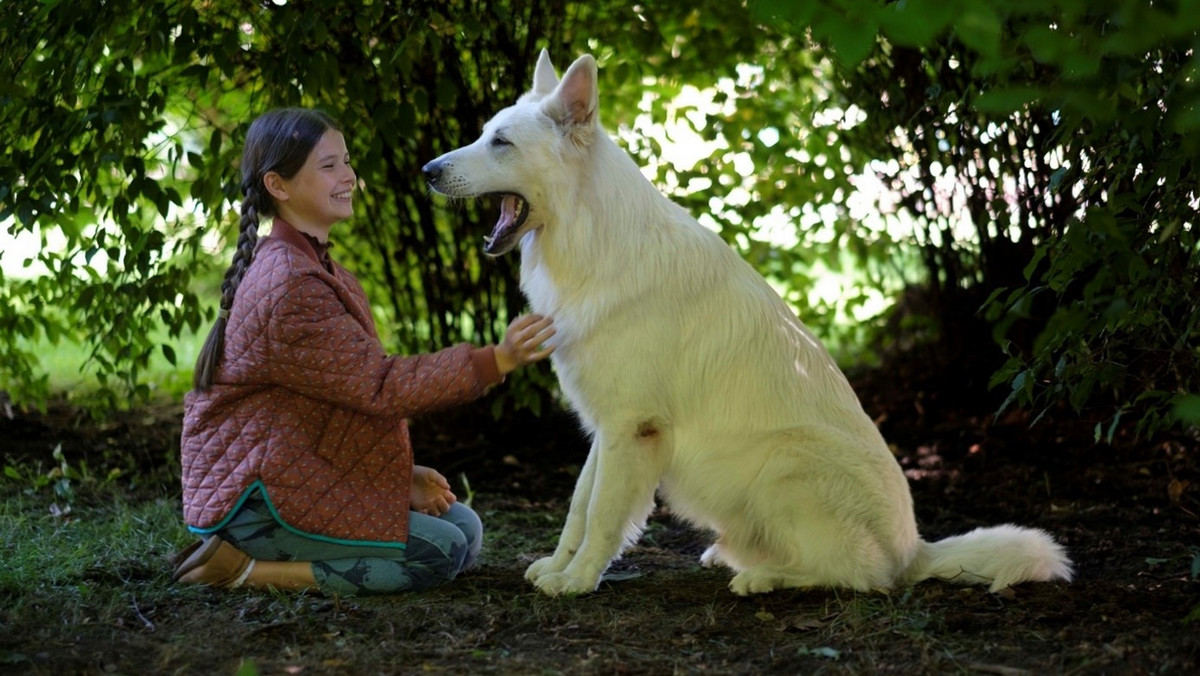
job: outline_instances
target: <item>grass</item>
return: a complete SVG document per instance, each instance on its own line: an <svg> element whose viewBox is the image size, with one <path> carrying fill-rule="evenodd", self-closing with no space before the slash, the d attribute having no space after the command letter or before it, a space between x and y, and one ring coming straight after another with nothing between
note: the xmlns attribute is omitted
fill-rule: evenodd
<svg viewBox="0 0 1200 676"><path fill-rule="evenodd" d="M0 543L5 553L5 565L0 568L0 597L7 599L8 621L21 621L25 611L42 612L45 605L71 616L83 615L79 604L109 606L111 600L103 601L105 587L88 584L97 580L129 582L158 579L163 568L161 557L190 539L180 519L178 498L166 497L130 502L118 492L108 492L104 499L69 504L45 495L33 495L8 487L0 504Z"/></svg>

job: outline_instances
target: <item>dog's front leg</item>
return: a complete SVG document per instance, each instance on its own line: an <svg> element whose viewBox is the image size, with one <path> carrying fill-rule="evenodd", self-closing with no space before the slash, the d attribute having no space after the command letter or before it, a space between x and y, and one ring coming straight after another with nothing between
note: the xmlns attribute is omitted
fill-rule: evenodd
<svg viewBox="0 0 1200 676"><path fill-rule="evenodd" d="M581 505L573 502L564 537L577 537L582 529L582 540L564 568L552 573L549 566L541 571L535 582L538 589L550 595L587 593L595 590L604 571L625 545L637 540L654 503L654 493L661 475L661 450L662 434L656 429L649 432L642 423L625 434L598 434L588 461L594 464L589 500ZM572 522L572 517L578 519L582 505L586 505L581 529ZM583 497L578 489L575 498Z"/></svg>
<svg viewBox="0 0 1200 676"><path fill-rule="evenodd" d="M543 575L561 572L566 568L577 551L584 538L588 505L591 499L597 459L600 454L599 436L593 438L592 444L574 489L565 523L553 555L539 559L528 567L525 576L528 581L536 583Z"/></svg>

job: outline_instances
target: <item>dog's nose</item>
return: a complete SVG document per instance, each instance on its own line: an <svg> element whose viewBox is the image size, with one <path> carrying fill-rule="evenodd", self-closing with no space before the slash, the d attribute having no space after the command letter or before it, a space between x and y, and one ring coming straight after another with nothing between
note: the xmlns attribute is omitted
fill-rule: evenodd
<svg viewBox="0 0 1200 676"><path fill-rule="evenodd" d="M442 173L441 164L435 160L428 163L422 168L422 173L429 184L436 184Z"/></svg>

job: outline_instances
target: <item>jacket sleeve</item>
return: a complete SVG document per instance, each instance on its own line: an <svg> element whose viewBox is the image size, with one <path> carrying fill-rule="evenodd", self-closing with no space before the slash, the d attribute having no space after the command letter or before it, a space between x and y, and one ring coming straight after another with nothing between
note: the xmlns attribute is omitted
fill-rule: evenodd
<svg viewBox="0 0 1200 676"><path fill-rule="evenodd" d="M446 408L478 398L491 386L502 380L497 368L492 347L476 348L465 343L432 353L409 356L388 355L372 332L349 311L345 302L330 285L315 275L301 274L287 280L288 287L271 310L267 332L269 356L266 365L266 381L310 397L367 414L407 417Z"/></svg>

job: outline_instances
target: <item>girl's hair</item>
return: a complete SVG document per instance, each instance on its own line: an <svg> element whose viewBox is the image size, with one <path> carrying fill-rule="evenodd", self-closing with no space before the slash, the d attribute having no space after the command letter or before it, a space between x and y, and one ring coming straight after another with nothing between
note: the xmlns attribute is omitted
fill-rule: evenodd
<svg viewBox="0 0 1200 676"><path fill-rule="evenodd" d="M217 318L199 354L193 380L194 387L199 390L207 389L212 383L215 370L223 352L225 331L230 310L238 287L253 259L260 217L276 215L276 206L262 181L267 173L274 172L289 180L304 166L311 151L328 130L342 131L333 119L321 111L302 108L283 108L270 111L255 119L247 133L241 166L243 199L241 207L240 230L236 251L232 263L225 273Z"/></svg>

